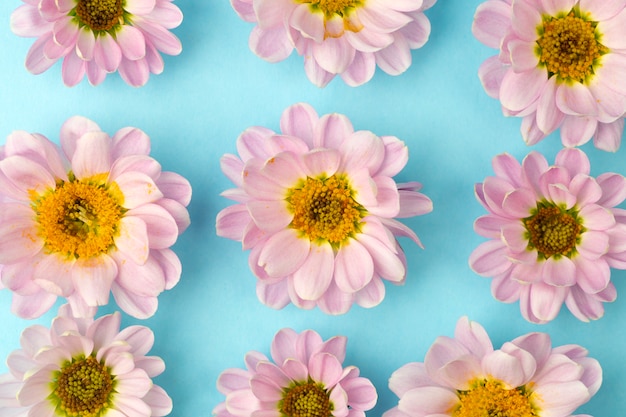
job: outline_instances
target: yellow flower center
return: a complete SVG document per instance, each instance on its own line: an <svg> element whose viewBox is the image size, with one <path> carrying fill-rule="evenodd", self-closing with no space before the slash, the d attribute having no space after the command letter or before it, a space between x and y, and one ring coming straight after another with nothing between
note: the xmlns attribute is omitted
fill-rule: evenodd
<svg viewBox="0 0 626 417"><path fill-rule="evenodd" d="M75 10L76 15L80 22L94 31L108 31L118 24L123 24L123 17L124 11L122 5L122 0L79 0Z"/></svg>
<svg viewBox="0 0 626 417"><path fill-rule="evenodd" d="M352 16L356 9L363 6L366 0L294 0L295 2L300 3L309 4L312 12L323 12L325 22L338 16L343 19L343 29L355 32L362 30L362 26L358 19L354 20ZM326 29L325 34L326 37L335 37L342 36L335 33L331 33Z"/></svg>
<svg viewBox="0 0 626 417"><path fill-rule="evenodd" d="M544 205L540 204L535 214L523 220L525 226L527 230L529 242L529 249L536 249L540 256L546 259L552 256L565 256L570 257L575 253L576 245L579 241L580 237L584 230L581 224L577 221L576 212L564 210L556 206L548 204Z"/></svg>
<svg viewBox="0 0 626 417"><path fill-rule="evenodd" d="M538 28L541 35L537 41L540 55L540 64L545 66L550 76L555 75L560 79L583 82L594 73L594 66L602 55L608 52L608 48L599 43L596 33L596 23L580 18L571 11L568 15L558 18L550 17Z"/></svg>
<svg viewBox="0 0 626 417"><path fill-rule="evenodd" d="M312 382L302 385L297 385L286 390L282 399L279 403L279 409L282 415L286 417L331 417L332 405L327 391L321 385Z"/></svg>
<svg viewBox="0 0 626 417"><path fill-rule="evenodd" d="M528 391L525 387L521 387L510 389L506 389L500 381L484 379L476 381L470 391L458 391L459 403L452 412L451 417L535 417L539 416L536 408L531 401L530 397L532 393Z"/></svg>
<svg viewBox="0 0 626 417"><path fill-rule="evenodd" d="M307 178L302 185L289 189L287 199L288 207L294 216L290 226L306 235L312 241L323 240L337 246L350 236L359 232L360 222L366 213L365 209L352 198L354 192L349 185L347 179L334 175L328 178Z"/></svg>
<svg viewBox="0 0 626 417"><path fill-rule="evenodd" d="M73 360L61 369L54 384L55 388L53 394L59 402L57 411L68 417L95 417L100 416L102 411L106 411L111 404L111 396L114 386L114 381L109 369L91 356L89 357L82 359Z"/></svg>
<svg viewBox="0 0 626 417"><path fill-rule="evenodd" d="M114 239L119 233L119 223L125 211L121 206L123 195L115 183L107 186L98 176L80 180L71 179L67 182L60 182L54 190L50 190L42 196L33 196L32 203L38 225L38 235L43 239L45 249L50 253L58 253L73 259L95 257L107 252L114 246Z"/></svg>

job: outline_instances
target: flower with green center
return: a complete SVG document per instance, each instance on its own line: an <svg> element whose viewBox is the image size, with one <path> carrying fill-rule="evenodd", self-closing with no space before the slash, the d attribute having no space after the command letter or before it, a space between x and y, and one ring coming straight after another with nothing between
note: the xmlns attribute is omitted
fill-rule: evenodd
<svg viewBox="0 0 626 417"><path fill-rule="evenodd" d="M286 109L281 120L282 135L261 127L250 128L239 137L237 146L240 156L227 155L222 158L222 170L239 187L223 194L239 203L221 211L217 216L217 235L241 241L245 249L251 249L249 266L258 279L257 293L262 302L274 308L282 308L290 302L302 308L320 307L323 311L332 314L344 313L355 303L369 308L380 303L384 296L383 279L402 284L406 275L406 261L396 236L406 236L421 244L415 233L395 219L429 213L432 209L432 201L419 192L420 183L396 184L393 178L408 162L408 149L398 138L387 136L379 137L368 131L355 131L347 118L336 113L319 117L309 105L298 104Z"/></svg>
<svg viewBox="0 0 626 417"><path fill-rule="evenodd" d="M493 162L496 177L489 177L475 187L479 202L490 212L475 222L475 232L489 239L474 250L470 257L470 265L477 274L493 278L492 291L497 300L508 302L519 300L523 317L534 322L548 322L557 315L563 302L581 320L597 319L603 315L603 303L615 300L615 288L610 281L610 267L625 269L623 245L626 241L626 223L622 210L615 208L626 198L626 179L618 174L606 173L595 178L590 175L590 163L583 151L569 147L558 153L555 165L549 166L545 158L536 152L529 154L521 164L509 155L498 155Z"/></svg>
<svg viewBox="0 0 626 417"><path fill-rule="evenodd" d="M123 80L133 86L142 86L148 81L150 73L161 74L164 64L160 54L177 55L183 50L179 39L168 30L177 27L182 21L182 12L169 0L24 0L24 4L11 14L11 29L20 36L37 38L26 57L26 68L35 75L44 72L60 59L63 59L62 75L64 83L69 86L77 85L86 75L92 85L101 84L108 73L118 71Z"/></svg>
<svg viewBox="0 0 626 417"><path fill-rule="evenodd" d="M69 305L63 305L49 330L41 326L32 326L25 329L21 339L22 348L11 353L6 361L11 373L0 377L0 389L3 393L2 410L12 415L31 415L45 417L103 417L112 415L133 417L138 416L154 417L168 415L172 408L172 400L160 386L153 384L151 379L164 371L164 363L160 358L146 355L154 343L154 335L147 327L135 326L120 330L121 317L119 313L101 317L96 320L75 318Z"/></svg>
<svg viewBox="0 0 626 417"><path fill-rule="evenodd" d="M424 12L435 4L435 0L231 0L232 6L242 19L256 24L250 35L249 46L256 55L269 62L277 62L286 59L294 49L304 58L305 72L310 81L320 87L326 86L337 74L350 86L362 85L372 78L377 67L391 75L398 75L406 71L412 63L411 50L420 48L429 40L430 24Z"/></svg>
<svg viewBox="0 0 626 417"><path fill-rule="evenodd" d="M500 54L485 61L479 69L479 75L485 89L489 95L500 100L505 114L522 117L522 135L527 143L534 144L560 127L563 145L570 147L584 144L593 137L595 146L603 150L616 151L620 145L626 107L626 0L605 2L592 0L561 0L551 1L529 0L488 0L479 6L476 12L473 29L474 35L487 46L500 49Z"/></svg>
<svg viewBox="0 0 626 417"><path fill-rule="evenodd" d="M382 417L420 417L424 416L477 417L528 417L569 416L597 392L602 382L602 369L596 360L587 356L587 352L583 347L576 345L552 347L549 335L545 333L530 333L503 344L500 349L495 350L488 335L480 325L464 317L457 322L454 338L439 336L427 352L423 363L411 362L392 373L388 386L399 398L398 405L385 413Z"/></svg>
<svg viewBox="0 0 626 417"><path fill-rule="evenodd" d="M308 330L298 334L290 329L282 329L276 334L272 343L271 354L273 362L260 352L250 351L245 358L247 370L231 368L221 372L217 382L218 390L226 396L226 401L219 404L213 411L215 417L251 417L255 415L282 417L334 417L365 416L364 412L373 408L377 400L376 389L368 379L359 376L359 369L353 366L343 367L342 363L346 357L346 337L337 336L325 341L314 331Z"/></svg>
<svg viewBox="0 0 626 417"><path fill-rule="evenodd" d="M150 140L140 129L124 128L111 137L90 120L80 117L68 119L61 129L61 149L42 136L19 131L10 135L0 153L0 276L3 286L13 291L13 311L23 317L34 318L48 310L59 296L66 298L76 314L93 315L97 306L107 304L111 291L122 310L136 317L145 318L155 313L157 306L157 296L177 283L181 271L180 262L170 248L190 223L186 208L192 191L187 180L172 172L162 172L159 163L149 156Z"/></svg>

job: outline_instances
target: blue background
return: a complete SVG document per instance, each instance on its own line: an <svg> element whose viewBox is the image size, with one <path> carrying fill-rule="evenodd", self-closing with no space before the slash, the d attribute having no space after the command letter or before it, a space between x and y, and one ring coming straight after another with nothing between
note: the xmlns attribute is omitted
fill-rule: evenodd
<svg viewBox="0 0 626 417"><path fill-rule="evenodd" d="M387 386L390 373L409 361L421 361L437 335L452 335L458 318L465 315L485 326L496 346L525 333L535 331L549 332L555 345L574 343L584 345L604 368L604 384L596 396L577 411L599 417L620 415L626 408L626 364L624 360L626 309L626 272L613 270L612 277L618 291L618 301L606 305L605 317L593 323L581 323L564 308L554 321L546 325L529 324L520 316L518 304L502 304L490 296L490 280L478 276L468 268L468 254L485 239L472 232L474 219L485 213L474 197L473 186L492 173L491 158L506 151L520 160L531 150L542 151L551 162L562 145L557 134L530 148L524 144L519 133L520 119L503 117L498 102L485 95L476 73L481 61L496 53L475 40L471 33L472 16L480 0L441 0L426 13L432 24L431 38L424 48L413 51L413 65L402 76L392 77L378 70L370 82L358 88L347 87L339 78L322 90L312 85L305 76L302 58L295 53L282 63L268 64L249 51L247 41L252 25L239 19L227 0L175 0L186 18L174 32L184 44L181 56L165 58L165 72L138 89L127 86L116 73L108 76L103 84L94 88L85 81L71 89L62 84L60 62L41 76L30 75L24 68L24 59L33 40L15 36L9 29L10 13L22 3L17 0L0 1L0 140L16 129L38 132L57 142L61 123L76 113L93 119L110 135L123 126L141 127L152 138L152 155L168 170L183 174L193 185L193 198L189 208L192 224L174 247L184 266L180 284L159 296L160 307L153 317L141 322L123 314L123 326L140 323L154 330L156 341L151 353L163 357L168 368L156 381L174 398L173 416L208 416L223 397L214 386L219 372L230 367L243 367L243 355L251 349L267 353L274 334L283 327L317 330L325 339L337 334L349 337L346 365L355 365L376 385L380 397L377 405L367 416L379 416L398 402ZM215 216L230 203L218 194L232 185L219 170L219 157L225 153L234 153L236 137L245 129L256 124L278 130L281 112L300 100L311 103L320 114L335 112L346 114L357 129L371 130L379 135L396 135L408 144L410 161L396 181L422 181L424 193L434 201L433 213L405 221L423 240L425 251L404 238L401 242L408 256L408 275L405 286L386 285L387 295L382 304L370 310L356 306L344 316L328 316L317 310L300 310L290 305L279 312L264 306L255 297L255 280L239 243L215 236ZM11 292L0 290L0 359L18 347L22 329L37 322L49 326L57 308L37 320L21 320L10 313ZM625 145L615 154L600 152L589 143L583 147L591 159L593 176L608 171L626 174ZM99 311L99 315L116 310L112 304ZM2 362L0 373L8 371Z"/></svg>

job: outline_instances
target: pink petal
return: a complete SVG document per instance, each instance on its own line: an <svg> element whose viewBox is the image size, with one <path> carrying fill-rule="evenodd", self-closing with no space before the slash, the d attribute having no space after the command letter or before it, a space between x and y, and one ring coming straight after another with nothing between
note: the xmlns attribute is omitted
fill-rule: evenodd
<svg viewBox="0 0 626 417"><path fill-rule="evenodd" d="M597 202L597 204L607 207L614 207L623 202L626 197L626 178L619 174L611 173L605 173L597 177L597 181L602 191L602 197Z"/></svg>
<svg viewBox="0 0 626 417"><path fill-rule="evenodd" d="M280 120L280 126L281 130L284 134L294 136L300 138L312 147L313 145L313 133L319 119L317 114L313 107L305 103L298 103L287 108L283 113Z"/></svg>
<svg viewBox="0 0 626 417"><path fill-rule="evenodd" d="M305 300L316 300L320 298L329 286L333 277L334 263L334 253L332 247L327 241L321 244L315 243L311 245L310 250L306 259L298 269L293 273L294 287L298 296Z"/></svg>
<svg viewBox="0 0 626 417"><path fill-rule="evenodd" d="M283 277L291 274L301 267L309 255L311 244L307 238L302 238L298 237L297 232L292 229L286 229L275 234L267 240L260 254L258 264L265 270L267 274L273 277Z"/></svg>
<svg viewBox="0 0 626 417"><path fill-rule="evenodd" d="M482 43L489 47L496 49L500 47L501 40L505 35L511 24L511 6L503 1L485 1L478 6L475 13L472 28L473 35Z"/></svg>
<svg viewBox="0 0 626 417"><path fill-rule="evenodd" d="M255 26L251 32L249 39L249 47L256 55L271 63L282 61L290 56L294 48L284 26L278 26L262 30L259 26Z"/></svg>
<svg viewBox="0 0 626 417"><path fill-rule="evenodd" d="M561 130L561 139L564 146L571 147L579 146L589 141L595 132L598 125L597 119L593 117L587 117L568 116L564 120Z"/></svg>
<svg viewBox="0 0 626 417"><path fill-rule="evenodd" d="M410 66L412 62L411 50L407 39L403 36L396 34L394 37L394 42L390 45L374 53L378 67L388 74L393 75L398 75L404 73Z"/></svg>
<svg viewBox="0 0 626 417"><path fill-rule="evenodd" d="M51 67L58 59L49 59L44 54L44 49L47 44L52 41L52 31L46 35L44 35L36 40L30 48L27 54L25 62L25 66L30 73L34 74L41 74Z"/></svg>
<svg viewBox="0 0 626 417"><path fill-rule="evenodd" d="M403 280L406 274L406 268L399 256L386 246L383 242L372 236L363 233L358 236L357 241L363 245L368 251L374 263L374 268L375 272L385 279L395 282L399 282Z"/></svg>
<svg viewBox="0 0 626 417"><path fill-rule="evenodd" d="M134 15L147 15L151 13L155 7L157 1L153 0L127 0L124 5L124 9L130 13Z"/></svg>
<svg viewBox="0 0 626 417"><path fill-rule="evenodd" d="M590 204L579 210L579 215L585 228L593 230L605 230L611 227L615 224L615 219L612 213L607 209L599 205L594 204Z"/></svg>
<svg viewBox="0 0 626 417"><path fill-rule="evenodd" d="M329 177L335 174L341 161L341 156L335 149L316 149L302 156L302 160L305 166L306 175L310 177Z"/></svg>
<svg viewBox="0 0 626 417"><path fill-rule="evenodd" d="M598 113L598 104L588 88L581 83L576 83L570 84L562 84L557 87L556 96L556 103L560 110L567 114L578 116L596 116Z"/></svg>
<svg viewBox="0 0 626 417"><path fill-rule="evenodd" d="M104 305L108 303L111 284L117 275L119 269L113 259L106 255L100 255L99 257L90 259L78 259L72 267L72 279L75 288L80 294L87 304L91 306Z"/></svg>
<svg viewBox="0 0 626 417"><path fill-rule="evenodd" d="M560 287L573 286L576 282L576 265L568 258L563 256L556 260L552 256L545 261L542 271L542 278L544 282L550 285Z"/></svg>
<svg viewBox="0 0 626 417"><path fill-rule="evenodd" d="M148 259L149 248L148 233L146 224L141 218L133 216L125 216L120 221L120 234L115 239L115 244L117 248L136 264L143 265Z"/></svg>
<svg viewBox="0 0 626 417"><path fill-rule="evenodd" d="M512 14L511 19L512 23L512 27L516 35L517 35L524 40L531 42L535 41L538 36L535 29L541 24L542 18L539 10L538 10L528 3L521 1L523 2L515 2L512 6Z"/></svg>
<svg viewBox="0 0 626 417"><path fill-rule="evenodd" d="M374 265L372 257L367 249L357 240L349 238L347 242L341 246L337 253L335 264L334 278L337 285L342 292L353 293L358 291L365 287L372 279L374 271Z"/></svg>
<svg viewBox="0 0 626 417"><path fill-rule="evenodd" d="M131 316L144 319L150 317L157 311L158 301L156 297L144 297L130 293L115 283L113 283L111 289L117 304L121 309Z"/></svg>
<svg viewBox="0 0 626 417"><path fill-rule="evenodd" d="M547 80L546 71L539 68L535 68L521 73L510 71L504 76L500 90L500 99L503 106L510 111L521 111L525 109L535 102L539 97L542 90Z"/></svg>
<svg viewBox="0 0 626 417"><path fill-rule="evenodd" d="M344 72L340 74L345 83L350 86L355 87L363 84L369 81L374 75L376 68L376 61L373 53L359 52L358 50L351 64Z"/></svg>
<svg viewBox="0 0 626 417"><path fill-rule="evenodd" d="M142 265L137 265L129 259L121 257L116 257L119 267L119 272L116 278L116 282L129 293L143 297L155 297L165 290L165 276L158 262L154 259L150 258Z"/></svg>
<svg viewBox="0 0 626 417"><path fill-rule="evenodd" d="M378 398L376 390L369 379L359 377L357 378L353 378L341 381L341 385L348 395L348 404L350 408L364 411L369 410L375 406Z"/></svg>
<svg viewBox="0 0 626 417"><path fill-rule="evenodd" d="M381 139L370 131L357 131L341 144L339 150L343 157L341 169L348 172L358 170L362 168L367 168L370 174L378 171L384 159L385 151L384 145Z"/></svg>
<svg viewBox="0 0 626 417"><path fill-rule="evenodd" d="M167 394L161 387L157 385L153 385L150 390L142 399L151 409L151 416L158 417L169 415L172 410L172 400Z"/></svg>
<svg viewBox="0 0 626 417"><path fill-rule="evenodd" d="M335 356L327 353L318 353L311 357L308 364L310 377L315 381L323 383L327 387L333 387L340 379L343 373L343 368L341 364Z"/></svg>
<svg viewBox="0 0 626 417"><path fill-rule="evenodd" d="M278 402L282 397L282 387L274 380L264 375L256 374L250 379L250 388L256 397L263 402Z"/></svg>
<svg viewBox="0 0 626 417"><path fill-rule="evenodd" d="M138 29L130 25L122 25L121 29L116 32L116 39L119 46L124 57L132 61L140 59L144 57L146 53L146 48L145 39L142 32Z"/></svg>
<svg viewBox="0 0 626 417"><path fill-rule="evenodd" d="M610 269L605 261L601 260L592 261L581 257L579 257L573 260L576 264L577 270L577 276L576 278L578 286L586 293L591 294L597 293L603 290L609 285L610 279Z"/></svg>
<svg viewBox="0 0 626 417"><path fill-rule="evenodd" d="M471 254L469 260L470 267L477 273L482 276L491 277L503 273L510 267L510 263L507 259L507 248L500 240L490 240L478 246Z"/></svg>
<svg viewBox="0 0 626 417"><path fill-rule="evenodd" d="M323 42L314 44L312 49L314 58L319 66L328 72L336 74L344 72L351 64L355 56L355 49L349 44L347 40L342 37L338 38L328 37Z"/></svg>
<svg viewBox="0 0 626 417"><path fill-rule="evenodd" d="M317 44L324 42L324 13L320 10L313 11L309 4L298 4L289 17L289 24L296 30L302 33L305 37L313 40Z"/></svg>
<svg viewBox="0 0 626 417"><path fill-rule="evenodd" d="M451 390L444 388L432 386L413 388L400 398L398 405L399 410L409 415L423 416L440 415L449 415L448 411L452 409L459 401L457 395Z"/></svg>
<svg viewBox="0 0 626 417"><path fill-rule="evenodd" d="M117 70L122 59L122 52L118 44L108 32L102 32L96 40L93 54L95 62L107 72L113 72Z"/></svg>
<svg viewBox="0 0 626 417"><path fill-rule="evenodd" d="M139 207L140 205L154 202L163 197L163 195L154 182L149 176L138 172L127 172L109 180L111 180L115 182L122 192L124 196L124 200L121 204L124 208L131 209Z"/></svg>

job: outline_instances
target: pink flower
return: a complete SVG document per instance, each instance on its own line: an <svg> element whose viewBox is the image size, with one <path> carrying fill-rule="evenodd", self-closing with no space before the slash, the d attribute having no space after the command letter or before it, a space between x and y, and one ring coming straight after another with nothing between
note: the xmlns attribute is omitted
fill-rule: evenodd
<svg viewBox="0 0 626 417"><path fill-rule="evenodd" d="M520 165L511 155L503 154L493 158L493 167L496 175L475 186L476 197L490 213L477 219L474 226L476 232L490 240L481 244L470 256L470 267L481 276L492 277L492 293L500 301L513 302L519 299L522 314L527 320L538 323L550 321L557 315L563 302L579 320L599 319L604 313L603 303L613 301L617 292L610 280L610 267L626 269L626 223L623 219L625 210L614 208L626 198L626 179L618 174L606 173L594 178L590 176L590 163L585 154L577 148L566 148L557 153L555 165L549 166L545 158L537 152L531 152Z"/></svg>
<svg viewBox="0 0 626 417"><path fill-rule="evenodd" d="M411 50L422 47L427 41L430 33L430 24L423 12L434 4L435 0L231 0L232 6L243 20L257 24L252 31L249 40L249 46L254 53L269 62L277 62L286 59L294 49L304 57L305 71L311 82L320 87L327 85L337 74L349 85L357 86L365 83L371 79L377 66L389 75L397 75L406 71L411 64Z"/></svg>
<svg viewBox="0 0 626 417"><path fill-rule="evenodd" d="M95 314L93 307L107 304L111 291L121 309L136 317L143 318L153 315L157 308L157 295L175 285L180 278L181 263L170 247L189 224L188 205L191 195L190 183L178 174L162 171L158 162L149 156L151 139L137 128L123 128L111 138L92 121L82 117L72 117L62 126L60 137L61 149L41 135L18 131L9 135L0 155L0 257L2 284L13 292L13 311L21 317L30 318L40 316L52 306L58 296L67 298L77 315Z"/></svg>
<svg viewBox="0 0 626 417"><path fill-rule="evenodd" d="M521 129L524 140L529 144L535 144L560 127L561 140L565 147L581 146L592 138L595 146L606 151L616 151L619 147L624 126L624 114L626 110L626 0L603 1L585 0L487 0L478 7L474 19L473 32L477 39L486 45L499 50L499 54L486 60L479 69L479 76L486 91L490 96L500 100L504 114L523 118Z"/></svg>
<svg viewBox="0 0 626 417"><path fill-rule="evenodd" d="M457 324L454 338L442 336L437 338L427 353L423 363L408 363L393 373L388 386L399 398L398 405L385 413L382 417L414 417L435 416L439 417L492 416L515 416L526 417L539 416L562 417L571 416L575 409L589 400L599 390L602 380L602 371L598 361L587 356L588 352L579 345L566 345L553 348L548 333L529 333L504 344L500 349L495 350L485 330L477 323L461 318Z"/></svg>
<svg viewBox="0 0 626 417"><path fill-rule="evenodd" d="M251 249L249 265L258 279L257 294L262 302L274 308L282 308L291 301L300 308L313 308L316 304L326 313L337 314L347 312L353 302L365 307L371 307L381 302L384 296L383 279L402 284L406 275L406 264L403 251L394 236L406 236L420 244L414 232L394 218L425 214L432 210L432 201L417 191L421 187L419 183L396 184L392 177L401 171L408 159L408 149L398 138L390 136L379 137L368 131L354 131L350 122L344 115L332 114L319 117L309 105L297 104L287 109L280 120L282 133L278 134L264 127L251 127L238 138L237 147L240 156L226 155L221 160L223 172L237 187L222 194L238 203L221 211L217 217L217 235L242 242L244 250Z"/></svg>
<svg viewBox="0 0 626 417"><path fill-rule="evenodd" d="M254 416L275 417L287 416L366 417L364 412L374 407L377 400L376 389L368 379L359 376L359 369L353 366L343 368L342 364L345 358L347 339L341 336L337 336L325 341L314 331L308 330L299 334L290 329L282 329L275 335L271 348L272 363L264 354L254 351L249 352L245 358L247 370L230 368L224 371L219 377L217 383L218 390L226 396L226 400L214 408L213 413L218 417L250 417Z"/></svg>
<svg viewBox="0 0 626 417"><path fill-rule="evenodd" d="M86 74L91 85L101 84L108 73L118 71L125 82L133 86L143 86L148 80L150 73L161 74L164 64L160 54L177 55L183 50L179 39L168 30L179 26L182 20L182 12L169 0L22 0L25 4L17 8L11 16L11 27L14 33L20 36L37 38L26 58L26 67L32 74L41 74L63 57L62 76L65 84L70 87L78 84Z"/></svg>
<svg viewBox="0 0 626 417"><path fill-rule="evenodd" d="M154 336L151 330L143 326L132 326L120 331L121 315L117 312L95 320L74 318L68 304L59 309L59 316L55 318L50 329L37 325L26 328L21 337L21 348L12 352L7 359L9 374L0 375L0 408L2 415L50 417L56 416L95 417L103 416L136 417L165 416L171 412L172 400L161 387L152 383L152 378L162 373L166 367L160 357L146 355L153 345Z"/></svg>

